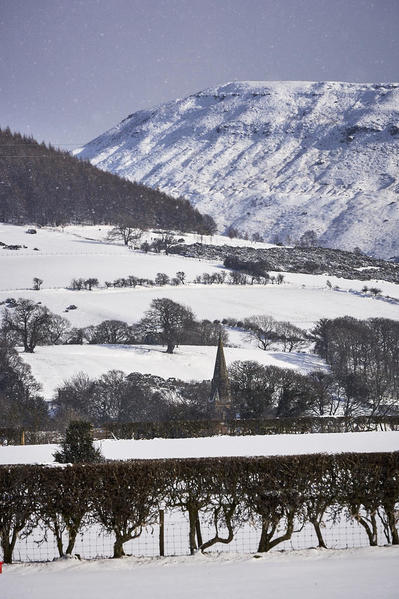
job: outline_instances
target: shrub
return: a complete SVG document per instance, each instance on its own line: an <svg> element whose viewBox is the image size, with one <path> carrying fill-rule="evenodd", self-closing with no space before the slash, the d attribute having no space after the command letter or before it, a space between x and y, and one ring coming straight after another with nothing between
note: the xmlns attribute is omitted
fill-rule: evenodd
<svg viewBox="0 0 399 599"><path fill-rule="evenodd" d="M90 423L82 421L72 421L67 428L65 441L61 445L61 450L56 452L54 456L55 461L61 463L91 463L100 461L102 459L101 452L93 446L92 427Z"/></svg>

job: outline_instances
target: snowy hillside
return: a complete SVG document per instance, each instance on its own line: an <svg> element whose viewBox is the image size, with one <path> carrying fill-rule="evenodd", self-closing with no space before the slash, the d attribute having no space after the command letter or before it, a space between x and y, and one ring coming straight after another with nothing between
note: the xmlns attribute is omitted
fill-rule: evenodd
<svg viewBox="0 0 399 599"><path fill-rule="evenodd" d="M84 372L91 378L99 377L109 370L120 370L129 375L132 371L159 376L166 379L170 377L186 381L211 379L216 355L216 348L211 346L182 346L177 348L173 354L166 354L164 348L159 346L129 345L60 345L37 347L34 354L21 353L21 357L31 366L32 372L37 381L41 383L43 396L49 400L53 399L55 389L63 384L65 380ZM262 351L254 347L226 347L225 352L227 366L236 360L250 360L266 365L297 369L304 373L325 368L325 363L315 354Z"/></svg>
<svg viewBox="0 0 399 599"><path fill-rule="evenodd" d="M150 110L132 114L115 127L77 151L77 155L103 169L163 190L175 196L183 195L201 211L213 215L221 231L232 225L249 233L259 232L265 240L297 238L306 231L314 230L323 245L350 250L356 246L373 255L387 257L399 255L399 241L397 234L399 221L399 84L358 84L334 82L236 82L209 89Z"/></svg>
<svg viewBox="0 0 399 599"><path fill-rule="evenodd" d="M130 324L138 321L149 307L152 299L166 297L191 307L198 318L211 320L232 317L240 319L256 314L268 314L279 320L289 321L305 329L310 329L319 319L350 315L358 318L381 317L399 320L399 284L377 280L367 281L367 285L381 288L382 297L373 297L361 291L365 282L324 275L285 273L283 285L265 285L193 284L193 280L199 273L220 271L223 267L221 262L130 250L120 243L111 243L106 240L109 227L74 226L56 229L40 228L35 235L25 234L26 227L0 224L0 241L9 245L27 246L17 250L0 249L0 303L11 297L22 297L41 302L55 312L68 318L72 326L79 327L96 324L108 319L122 320ZM215 355L215 347L182 346L171 356L157 347L131 346L60 345L37 347L34 354L20 354L31 366L34 375L42 385L45 398L50 399L56 386L82 370L94 378L111 369L117 369L128 373L133 371L186 380L201 380L211 378ZM266 352L249 343L239 329L228 329L231 347L225 349L228 363L237 360L254 360L260 363L298 369L304 373L324 367L323 363L313 354L300 353ZM178 271L186 272L186 284L178 286L119 288L105 288L104 281L130 275L152 277L161 271L173 276ZM74 291L68 289L71 279L79 277L98 277L100 285L98 289ZM44 282L38 292L32 289L32 277L40 277ZM72 303L77 309L64 312ZM196 240L185 235L188 244ZM250 243L254 248L266 245ZM233 244L239 241L226 239Z"/></svg>
<svg viewBox="0 0 399 599"><path fill-rule="evenodd" d="M167 297L191 307L199 318L220 319L227 317L243 318L258 313L266 313L280 320L288 320L304 328L310 328L318 319L350 315L361 319L376 316L399 319L398 303L383 297L376 298L360 293L366 281L340 278L334 276L286 273L283 285L260 285L232 286L227 284L201 285L191 283L199 273L220 271L223 267L221 262L190 258L174 255L156 254L130 250L120 243L109 243L106 239L109 227L88 227L74 226L56 229L40 228L35 235L25 234L26 227L0 224L0 242L28 246L16 251L0 250L0 302L9 297L24 297L44 303L53 311L66 316L74 326L85 326L113 318L131 323L140 319L154 297ZM153 277L160 271L172 276L179 270L186 272L186 284L177 286L122 288L104 288L104 281L128 276ZM68 288L72 278L95 277L99 279L100 287L91 291L73 291ZM366 285L379 287L384 295L399 299L399 286L394 283L371 279ZM43 280L40 292L32 289L33 276ZM69 304L77 305L77 309L63 314ZM223 243L240 241L223 238ZM185 235L186 242L191 243L193 239ZM250 243L254 248L266 245ZM333 288L327 288L327 280Z"/></svg>

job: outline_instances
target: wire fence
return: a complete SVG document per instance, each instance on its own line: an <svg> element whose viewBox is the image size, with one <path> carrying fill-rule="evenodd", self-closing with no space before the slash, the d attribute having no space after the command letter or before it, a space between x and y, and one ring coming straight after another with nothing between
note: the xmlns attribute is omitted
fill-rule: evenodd
<svg viewBox="0 0 399 599"><path fill-rule="evenodd" d="M335 549L358 548L368 546L369 541L364 529L356 520L348 518L343 511L334 522L327 515L326 520L322 525L322 533L327 548ZM13 562L40 562L51 561L60 557L54 535L39 525L25 538L23 534L18 538L15 548ZM83 527L76 540L73 554L88 560L113 557L114 536L97 525ZM164 513L164 556L184 556L190 554L189 541L189 521L182 512L174 511ZM226 552L248 554L257 552L261 532L259 523L246 523L236 530L233 541L228 544L218 543L206 550L212 552ZM160 525L159 520L151 526L146 527L139 537L124 544L125 554L140 557L156 557L160 555ZM319 545L313 526L309 523L302 524L297 522L296 529L290 540L281 543L274 547L271 551L288 551L315 548ZM201 531L204 542L216 533L205 520L201 520ZM378 522L378 545L384 545L388 542L384 534L383 524ZM222 530L218 531L221 537L227 536L227 532ZM67 545L67 539L65 534L65 546Z"/></svg>

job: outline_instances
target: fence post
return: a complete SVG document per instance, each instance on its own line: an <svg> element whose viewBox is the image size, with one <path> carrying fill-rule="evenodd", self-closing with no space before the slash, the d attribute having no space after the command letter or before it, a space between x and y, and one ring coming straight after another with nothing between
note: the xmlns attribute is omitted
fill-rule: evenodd
<svg viewBox="0 0 399 599"><path fill-rule="evenodd" d="M165 506L161 505L159 511L159 548L160 556L164 557L164 507Z"/></svg>

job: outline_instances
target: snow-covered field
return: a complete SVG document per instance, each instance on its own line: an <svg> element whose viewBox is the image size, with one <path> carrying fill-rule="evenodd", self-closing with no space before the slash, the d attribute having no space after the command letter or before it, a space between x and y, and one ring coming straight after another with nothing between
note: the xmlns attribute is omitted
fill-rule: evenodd
<svg viewBox="0 0 399 599"><path fill-rule="evenodd" d="M25 233L26 227L22 227L0 224L0 241L9 245L27 245L19 250L0 250L0 262L3 275L0 282L0 290L13 291L17 289L32 289L32 278L37 277L43 280L43 289L65 288L70 285L72 278L99 278L100 285L104 286L104 282L131 275L141 278L154 278L159 271L174 277L177 271L183 270L190 274L191 279L205 271L211 273L219 269L215 265L177 256L167 256L163 254L147 254L132 251L120 243L110 243L105 239L111 227L66 227L62 230L38 229L35 235Z"/></svg>
<svg viewBox="0 0 399 599"><path fill-rule="evenodd" d="M80 372L85 372L92 378L97 378L109 370L121 370L127 374L134 371L146 374L152 374L166 378L170 377L188 381L211 379L216 355L216 347L190 346L181 346L175 349L174 355L165 353L165 349L159 346L129 345L60 345L37 347L34 354L21 353L21 357L31 366L33 375L43 385L43 394L46 399L52 399L54 390L66 380ZM298 369L304 373L325 368L325 364L317 355L302 353L267 352L254 348L224 348L227 366L236 360L251 360L266 365Z"/></svg>
<svg viewBox="0 0 399 599"><path fill-rule="evenodd" d="M63 230L38 229L37 235L26 235L25 228L0 224L0 242L29 246L17 251L0 250L0 301L10 297L29 297L68 317L74 326L84 326L113 318L133 323L141 317L154 297L168 297L191 307L199 318L245 317L262 312L309 329L319 318L349 314L361 318L377 316L399 319L399 306L382 299L373 299L361 293L364 282L321 276L287 274L282 286L208 286L188 284L179 287L116 289L73 292L65 289L73 277L97 277L101 282L129 275L152 278L160 271L172 275L183 269L189 282L198 274L220 270L222 264L173 256L143 254L106 241L107 227L67 227ZM256 559L247 555L224 554L208 556L103 560L93 562L62 560L47 564L22 564L5 566L0 578L0 599L53 599L55 591L59 599L83 596L87 599L112 596L116 599L127 599L138 593L141 599L161 597L228 597L235 599L264 597L269 594L278 599L296 596L300 599L348 597L396 598L399 579L397 566L398 550L394 547L340 551L307 550L289 554L279 552ZM399 451L399 432L368 432L361 433L202 438L198 439L106 440L96 442L107 459L137 459L224 456L258 456L348 452ZM187 380L199 380L212 377L215 347L181 346L171 356L156 346L39 346L33 354L20 354L31 365L34 376L43 384L44 396L51 398L55 386L82 370L94 378L111 369L148 373ZM298 369L303 372L326 367L316 355L301 353L263 352L248 342L237 329L230 334L232 346L225 349L227 363L240 359ZM0 464L52 464L56 445L0 446ZM399 285L371 280L366 284L380 287L384 295L399 298ZM29 290L34 276L44 279L42 291ZM223 238L212 242L239 244L243 241ZM65 307L73 303L78 309L64 314ZM331 290L326 287L327 278L340 289ZM187 243L198 240L185 235Z"/></svg>
<svg viewBox="0 0 399 599"><path fill-rule="evenodd" d="M236 437L230 436L218 436L203 438L136 440L120 440L108 439L95 442L105 458L114 460L135 459L156 459L245 456L302 455L318 453L340 453L357 452L362 453L399 451L399 431L342 433L317 433L311 434L265 435ZM47 464L54 463L53 454L58 446L54 444L45 445L0 446L0 464Z"/></svg>
<svg viewBox="0 0 399 599"><path fill-rule="evenodd" d="M318 319L350 315L361 319L376 316L399 319L399 304L384 298L373 298L361 292L365 282L321 275L286 273L284 284L263 286L197 285L190 282L200 273L220 271L223 267L220 263L163 254L147 254L130 250L119 243L111 243L106 239L110 226L69 226L62 229L40 228L35 235L25 234L27 227L0 224L0 239L3 243L26 245L26 250L0 250L0 301L13 297L24 297L41 302L55 312L67 317L73 326L80 327L98 323L107 319L117 319L132 323L140 319L154 298L166 297L191 307L198 318L217 319L232 317L240 319L256 314L268 314L279 320L288 320L305 329L311 328ZM55 386L79 371L85 371L91 376L98 376L110 368L130 372L149 372L162 376L172 376L189 380L210 378L214 356L212 348L179 347L174 356L168 356L158 348L96 347L38 347L34 355L21 355L31 364L34 374L43 385L46 397L50 397ZM316 357L305 354L266 353L247 343L237 331L231 331L231 343L242 350L227 349L227 361L250 359L261 363L300 368L304 372L323 366ZM97 277L103 286L105 281L132 275L153 279L159 271L174 276L177 271L185 271L188 283L178 287L168 286L152 288L101 288L90 291L73 291L66 289L73 278ZM367 281L367 285L379 287L383 294L399 300L399 285L382 281ZM218 236L204 239L205 243L246 244L261 247L266 245ZM32 291L32 277L43 278L42 290ZM184 239L189 243L200 240L199 236L185 234ZM65 314L65 309L72 303L78 308ZM154 233L146 233L149 240Z"/></svg>
<svg viewBox="0 0 399 599"><path fill-rule="evenodd" d="M20 564L6 565L0 577L1 599L54 599L55 593L58 599L82 598L89 599L109 598L120 599L130 599L136 595L142 599L181 599L185 598L238 599L263 599L270 596L276 599L350 599L398 599L399 573L398 564L399 550L396 546L343 550L308 550L284 553L275 552L259 556L226 554L198 555L190 557L144 558L129 557L117 560L99 560L90 562L74 560L58 560L52 563Z"/></svg>
<svg viewBox="0 0 399 599"><path fill-rule="evenodd" d="M75 304L79 309L68 313L68 318L75 327L98 323L106 319L120 319L130 323L138 320L156 297L167 297L191 307L199 318L220 319L231 316L242 318L258 313L269 314L280 320L288 320L304 328L310 328L318 319L349 315L364 318L375 316L399 319L399 306L384 299L375 299L359 292L366 282L319 275L285 273L285 283L281 285L254 286L204 285L187 284L179 287L96 289L92 291L71 291L66 289L72 278L97 277L103 286L104 281L130 275L151 278L161 271L173 277L178 270L185 271L189 283L199 274L218 271L223 266L215 262L158 254L147 254L132 251L119 244L105 242L109 227L67 227L63 230L38 229L37 235L26 235L24 226L0 225L0 241L10 244L25 244L29 248L16 251L0 250L0 267L3 274L0 283L0 301L10 297L25 297L41 302L62 315L68 305ZM385 295L399 299L399 285L375 280L367 282L368 286L378 286ZM32 277L40 277L44 282L40 291L32 291ZM333 286L339 285L339 290L330 290L326 285L328 279ZM223 238L223 242L234 243L238 241ZM36 246L41 251L33 251Z"/></svg>
<svg viewBox="0 0 399 599"><path fill-rule="evenodd" d="M303 328L311 328L320 318L332 318L347 315L359 318L382 317L399 320L399 305L347 292L330 291L325 288L304 288L300 286L233 286L189 286L185 286L173 287L97 290L87 291L47 290L36 291L0 292L0 301L10 297L23 297L42 302L53 311L67 317L74 326L85 326L98 323L107 319L117 319L132 323L141 318L154 298L168 298L192 308L198 318L211 320L232 317L240 319L256 314L268 314L279 320L287 320ZM64 314L65 308L74 303L78 309Z"/></svg>

